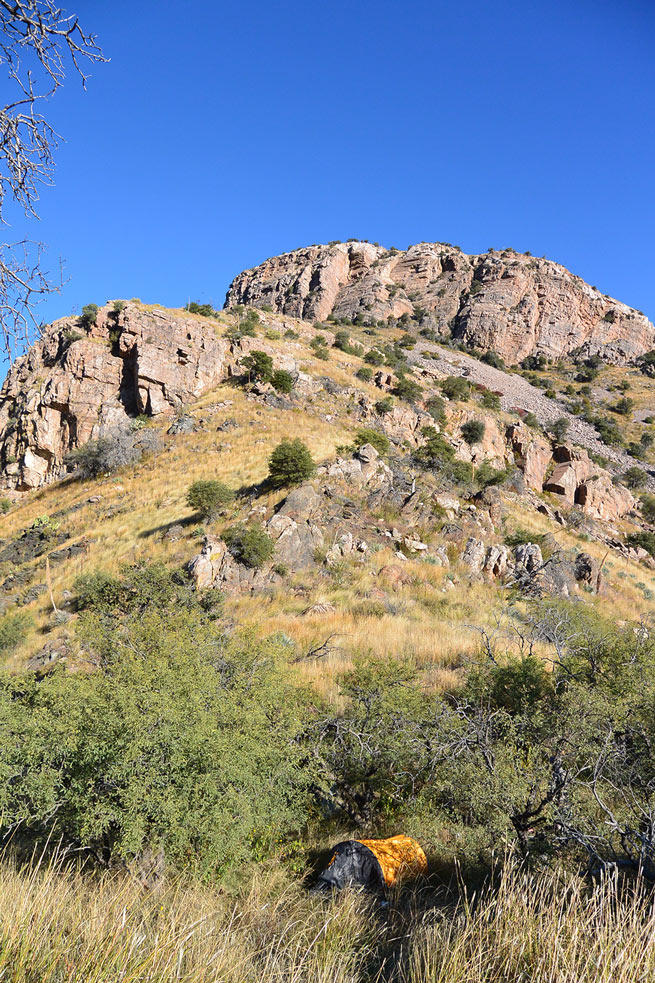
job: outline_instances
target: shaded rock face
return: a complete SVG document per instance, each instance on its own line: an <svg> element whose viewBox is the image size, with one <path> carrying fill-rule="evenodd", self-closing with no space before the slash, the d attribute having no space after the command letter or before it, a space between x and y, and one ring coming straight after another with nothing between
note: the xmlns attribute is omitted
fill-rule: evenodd
<svg viewBox="0 0 655 983"><path fill-rule="evenodd" d="M24 492L60 478L65 471L64 460L66 453L140 413L154 416L173 411L223 379L229 370L230 344L204 321L154 308L149 310L130 303L118 314L108 306L99 310L96 323L88 332L80 327L76 318L61 319L49 327L41 340L11 368L0 394L0 479L3 487Z"/></svg>
<svg viewBox="0 0 655 983"><path fill-rule="evenodd" d="M632 359L655 345L655 328L642 313L599 292L557 263L505 250L470 256L447 244L421 243L403 251L391 251L361 241L308 247L270 259L236 277L227 293L226 306L241 303L259 307L268 303L279 312L307 320L324 319L331 313L338 317L377 319L416 315L418 306L435 329L483 349L493 349L511 364L537 351L557 357L582 347L586 354L606 351L609 361L620 362Z"/></svg>

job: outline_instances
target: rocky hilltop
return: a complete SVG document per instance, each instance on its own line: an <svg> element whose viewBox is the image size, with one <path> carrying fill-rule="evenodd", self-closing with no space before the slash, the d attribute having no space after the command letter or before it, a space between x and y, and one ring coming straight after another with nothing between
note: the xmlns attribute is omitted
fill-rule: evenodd
<svg viewBox="0 0 655 983"><path fill-rule="evenodd" d="M226 371L230 345L205 320L189 316L172 316L160 308L147 309L132 303L107 305L99 310L94 323L83 328L78 317L63 318L48 326L41 340L11 368L0 394L0 469L5 487L24 492L55 480L65 473L64 460L66 453L140 413L151 417L180 406L222 379Z"/></svg>
<svg viewBox="0 0 655 983"><path fill-rule="evenodd" d="M655 345L655 327L642 313L598 291L557 263L508 250L469 255L446 243L419 243L404 251L386 249L363 241L311 246L278 256L238 275L229 288L225 305L271 306L276 312L311 321L333 316L366 323L390 319L413 321L475 347L493 351L512 364L537 351L556 358L583 347L588 354L601 352L605 361L627 362Z"/></svg>

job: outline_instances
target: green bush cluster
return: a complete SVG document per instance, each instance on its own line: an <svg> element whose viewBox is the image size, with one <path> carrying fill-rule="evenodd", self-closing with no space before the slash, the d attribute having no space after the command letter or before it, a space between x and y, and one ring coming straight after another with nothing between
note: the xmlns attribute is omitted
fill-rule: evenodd
<svg viewBox="0 0 655 983"><path fill-rule="evenodd" d="M203 518L208 519L212 517L221 509L234 500L235 494L226 484L216 479L194 481L189 487L187 494L187 504L201 514Z"/></svg>
<svg viewBox="0 0 655 983"><path fill-rule="evenodd" d="M302 482L310 478L315 473L315 464L308 448L298 437L292 440L284 439L273 451L269 459L269 470L268 479L271 485L276 488L288 487Z"/></svg>
<svg viewBox="0 0 655 983"><path fill-rule="evenodd" d="M83 306L81 315L78 320L80 326L87 330L91 328L96 323L98 311L99 310L98 305L93 303Z"/></svg>
<svg viewBox="0 0 655 983"><path fill-rule="evenodd" d="M49 836L104 863L128 861L148 850L162 850L167 861L212 877L251 858L263 856L283 833L288 836L308 819L308 772L303 763L306 752L298 739L304 724L301 695L291 682L284 661L284 648L276 639L260 642L246 635L229 641L184 584L174 582L161 567L130 571L124 578L88 578L78 597L84 642L102 659L101 668L91 673L56 672L40 682L26 677L0 675L0 718L2 725L0 808L2 829L20 825L24 835L45 845Z"/></svg>
<svg viewBox="0 0 655 983"><path fill-rule="evenodd" d="M384 434L379 431L372 428L360 428L355 435L354 443L354 447L358 448L366 444L370 444L377 450L380 455L384 455L388 453L390 448L390 441Z"/></svg>
<svg viewBox="0 0 655 983"><path fill-rule="evenodd" d="M274 555L274 543L270 536L259 526L248 526L242 523L238 523L224 530L222 537L231 553L237 561L253 569L259 569Z"/></svg>
<svg viewBox="0 0 655 983"><path fill-rule="evenodd" d="M448 399L458 401L465 401L469 399L471 388L469 383L464 377L449 376L440 383L440 387L443 393Z"/></svg>

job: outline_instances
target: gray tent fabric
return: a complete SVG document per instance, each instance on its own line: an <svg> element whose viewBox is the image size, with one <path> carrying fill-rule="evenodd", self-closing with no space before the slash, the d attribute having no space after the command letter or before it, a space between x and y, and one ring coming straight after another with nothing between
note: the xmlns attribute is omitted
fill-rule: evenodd
<svg viewBox="0 0 655 983"><path fill-rule="evenodd" d="M352 839L338 843L335 847L329 864L319 877L313 890L341 889L350 886L360 886L375 890L383 888L385 883L382 869L374 853L361 842Z"/></svg>

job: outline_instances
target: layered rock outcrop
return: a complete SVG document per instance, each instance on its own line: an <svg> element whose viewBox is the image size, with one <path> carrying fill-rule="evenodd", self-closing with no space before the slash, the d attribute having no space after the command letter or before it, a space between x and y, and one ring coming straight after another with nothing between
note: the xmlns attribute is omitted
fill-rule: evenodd
<svg viewBox="0 0 655 983"><path fill-rule="evenodd" d="M178 408L224 378L230 367L230 345L205 320L130 303L118 311L109 305L99 310L95 324L84 329L77 318L65 318L52 324L39 342L11 368L0 393L0 471L3 487L24 492L60 478L65 471L64 460L66 453L140 413L155 416Z"/></svg>
<svg viewBox="0 0 655 983"><path fill-rule="evenodd" d="M363 241L312 246L278 256L238 275L227 292L226 307L239 303L260 307L267 305L284 314L312 321L329 316L377 320L408 315L470 345L495 351L512 364L537 351L556 357L583 347L587 355L601 351L609 361L627 361L655 346L655 327L642 313L598 291L557 263L508 250L469 255L448 244L422 243L403 251L389 250Z"/></svg>

